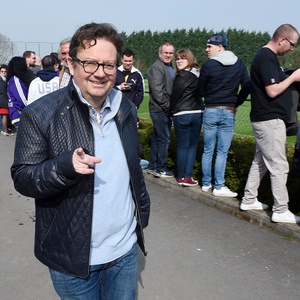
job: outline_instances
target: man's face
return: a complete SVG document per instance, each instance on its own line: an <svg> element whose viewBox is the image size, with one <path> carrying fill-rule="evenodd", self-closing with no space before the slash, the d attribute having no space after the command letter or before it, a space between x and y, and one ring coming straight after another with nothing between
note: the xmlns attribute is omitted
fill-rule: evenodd
<svg viewBox="0 0 300 300"><path fill-rule="evenodd" d="M99 66L98 70L94 74L86 73L81 62L73 61L70 57L69 62L69 66L71 74L72 74L76 84L79 88L84 98L93 105L94 108L97 109L101 108L103 103L107 96L113 88L115 83L116 76L116 72L112 75L106 75L104 72L103 66ZM97 43L93 46L85 49L79 49L77 53L77 58L82 61L95 61L102 64L107 63L112 65L116 65L117 61L117 51L114 45L110 42L103 39L97 39Z"/></svg>
<svg viewBox="0 0 300 300"><path fill-rule="evenodd" d="M69 57L69 49L70 43L66 43L68 44L61 45L60 49L61 55L61 57L62 61L67 62L67 60Z"/></svg>
<svg viewBox="0 0 300 300"><path fill-rule="evenodd" d="M34 67L36 62L36 55L33 53L31 53L31 56L27 59L27 63L28 67Z"/></svg>
<svg viewBox="0 0 300 300"><path fill-rule="evenodd" d="M129 57L125 55L123 55L122 60L121 59L123 66L124 70L129 71L130 71L133 65L134 61L133 56L129 56Z"/></svg>
<svg viewBox="0 0 300 300"><path fill-rule="evenodd" d="M174 47L170 45L163 45L162 50L163 51L159 52L159 57L162 62L166 64L170 64L172 61L174 54Z"/></svg>
<svg viewBox="0 0 300 300"><path fill-rule="evenodd" d="M210 58L214 55L222 50L222 47L220 45L208 44L207 43L205 50L207 54L208 58Z"/></svg>
<svg viewBox="0 0 300 300"><path fill-rule="evenodd" d="M299 36L298 35L296 32L294 32L289 39L285 37L280 38L280 44L279 48L277 52L277 55L282 56L286 54L290 51L293 51L298 41Z"/></svg>

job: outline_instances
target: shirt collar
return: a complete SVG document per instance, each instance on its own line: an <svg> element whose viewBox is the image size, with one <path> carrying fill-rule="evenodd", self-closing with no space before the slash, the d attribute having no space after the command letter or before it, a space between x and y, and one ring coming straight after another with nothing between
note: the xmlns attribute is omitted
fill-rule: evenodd
<svg viewBox="0 0 300 300"><path fill-rule="evenodd" d="M79 88L76 84L74 80L74 78L72 78L75 88L79 96L80 101L88 106L89 110L89 114L92 119L98 124L104 120L104 116L110 111L111 111L111 105L109 97L106 98L101 109L99 113L96 110L82 95L82 94Z"/></svg>

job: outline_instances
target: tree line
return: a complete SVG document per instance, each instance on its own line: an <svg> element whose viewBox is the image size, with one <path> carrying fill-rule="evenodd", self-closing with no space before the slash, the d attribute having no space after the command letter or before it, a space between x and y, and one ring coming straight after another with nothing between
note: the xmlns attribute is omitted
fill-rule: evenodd
<svg viewBox="0 0 300 300"><path fill-rule="evenodd" d="M121 33L124 40L124 47L133 50L135 54L135 66L142 72L145 77L149 68L158 58L158 47L165 42L169 42L173 43L176 49L185 48L189 48L195 55L200 65L204 63L207 59L205 51L205 47L208 37L217 32L203 28L204 29L197 28L195 29L178 29L159 32L158 31L152 32L150 30L144 31L135 31L131 34ZM253 32L230 28L220 32L226 34L228 39L228 50L232 51L244 61L248 69L250 69L251 63L257 51L271 39L270 33L251 31ZM8 62L15 47L14 43L6 36L0 33L0 63ZM296 47L295 49L280 59L283 68L300 68L300 60L299 49Z"/></svg>
<svg viewBox="0 0 300 300"><path fill-rule="evenodd" d="M142 72L145 77L147 72L150 67L158 58L158 47L165 42L170 42L174 45L176 49L185 48L189 48L195 55L200 65L208 59L205 51L205 47L208 37L216 32L205 28L201 29L197 28L198 29L177 29L173 31L169 30L160 32L143 31L134 32L128 35L122 31L125 47L134 51L136 57L135 60L135 65ZM250 69L251 63L256 53L263 45L267 44L271 37L269 33L265 32L264 33L254 31L250 32L248 31L229 28L230 29L221 31L227 35L229 47L227 49L232 51L243 60L249 71ZM283 68L299 68L300 66L299 50L297 48L280 59Z"/></svg>

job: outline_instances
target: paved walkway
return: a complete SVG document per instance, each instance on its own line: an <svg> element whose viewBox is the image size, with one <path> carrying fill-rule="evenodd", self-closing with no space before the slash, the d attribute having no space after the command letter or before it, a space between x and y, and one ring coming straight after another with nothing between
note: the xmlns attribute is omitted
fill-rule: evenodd
<svg viewBox="0 0 300 300"><path fill-rule="evenodd" d="M194 187L185 187L179 186L174 178L156 178L152 175L148 174L144 170L144 176L146 180L153 183L158 185L186 195L190 197L196 201L200 202L234 216L240 219L242 219L250 223L271 231L290 240L300 242L300 224L293 224L275 223L271 221L271 210L263 211L241 211L239 207L241 200L236 198L218 197L213 196L211 192L202 192L201 188L200 186Z"/></svg>
<svg viewBox="0 0 300 300"><path fill-rule="evenodd" d="M270 222L270 212L241 212L238 208L238 199L218 198L201 191L200 187L184 188L177 185L175 179L158 179L145 173L146 182L152 201L150 224L145 233L148 256L139 255L138 299L147 300L203 300L238 300L267 299L265 300L299 299L300 266L299 251L299 225L281 225ZM0 153L2 158L0 172L0 262L1 266L0 281L0 300L59 300L52 286L47 268L36 260L33 254L33 243L35 219L34 200L20 195L14 190L9 170L12 162L15 137L0 137Z"/></svg>

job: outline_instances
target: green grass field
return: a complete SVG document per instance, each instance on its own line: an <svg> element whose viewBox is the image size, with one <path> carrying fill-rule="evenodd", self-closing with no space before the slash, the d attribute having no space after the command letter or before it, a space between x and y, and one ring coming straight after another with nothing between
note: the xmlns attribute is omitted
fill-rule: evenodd
<svg viewBox="0 0 300 300"><path fill-rule="evenodd" d="M247 101L240 107L239 108L236 117L235 133L238 134L244 135L248 135L252 136L253 135L251 125L249 118L250 107L250 103L251 102ZM149 111L149 93L145 93L145 97L138 110L138 114L139 118L144 119L148 119L150 118Z"/></svg>
<svg viewBox="0 0 300 300"><path fill-rule="evenodd" d="M253 135L249 114L250 114L251 105L250 101L245 101L238 109L236 116L235 129L235 134L250 136L254 136ZM140 106L138 110L138 114L139 118L144 119L150 119L149 110L149 93L148 82L149 81L145 80L145 91L146 91L144 99ZM289 136L288 138L287 136L287 141L288 147L294 147L296 141L296 137L294 136ZM300 120L300 116L298 112L298 116Z"/></svg>

